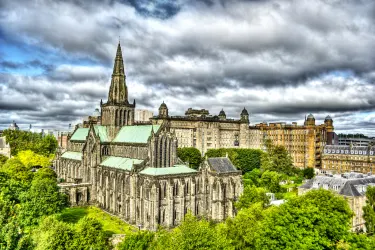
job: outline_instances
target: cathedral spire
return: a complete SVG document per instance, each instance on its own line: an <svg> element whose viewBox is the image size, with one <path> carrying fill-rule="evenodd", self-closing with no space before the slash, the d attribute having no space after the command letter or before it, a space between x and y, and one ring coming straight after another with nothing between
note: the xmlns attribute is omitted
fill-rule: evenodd
<svg viewBox="0 0 375 250"><path fill-rule="evenodd" d="M128 104L128 93L125 79L126 79L125 73L124 70L124 66L120 42L119 41L117 48L117 50L114 64L112 77L108 100L109 103L120 104Z"/></svg>

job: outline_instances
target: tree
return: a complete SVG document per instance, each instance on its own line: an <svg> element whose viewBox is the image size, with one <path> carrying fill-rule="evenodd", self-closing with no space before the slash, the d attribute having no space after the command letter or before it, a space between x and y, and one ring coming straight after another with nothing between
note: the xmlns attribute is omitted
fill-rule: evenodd
<svg viewBox="0 0 375 250"><path fill-rule="evenodd" d="M235 204L236 208L240 210L241 209L247 208L251 205L255 203L260 203L264 207L268 205L269 203L269 198L266 194L267 190L261 187L250 186L246 186L242 194L239 199Z"/></svg>
<svg viewBox="0 0 375 250"><path fill-rule="evenodd" d="M70 225L60 221L54 216L50 216L45 218L35 232L33 237L36 244L36 250L44 250L48 249L61 250L73 250L73 241L76 235L74 229Z"/></svg>
<svg viewBox="0 0 375 250"><path fill-rule="evenodd" d="M314 168L312 168L308 167L308 168L303 169L303 177L305 177L307 179L312 179L315 175Z"/></svg>
<svg viewBox="0 0 375 250"><path fill-rule="evenodd" d="M2 165L4 165L9 158L4 155L0 154L0 167L1 169Z"/></svg>
<svg viewBox="0 0 375 250"><path fill-rule="evenodd" d="M32 180L33 176L32 172L28 169L25 166L19 159L15 158L11 158L2 166L0 170L5 173L11 178L17 181L25 182L29 182Z"/></svg>
<svg viewBox="0 0 375 250"><path fill-rule="evenodd" d="M259 186L259 181L262 174L260 170L261 169L256 168L251 171L246 173L245 173L243 177L244 181L244 187L253 185L258 186Z"/></svg>
<svg viewBox="0 0 375 250"><path fill-rule="evenodd" d="M101 224L96 219L85 217L79 220L79 221L75 227L75 231L76 231L72 246L73 249L82 250L88 249L97 250L101 250L110 249L109 243L108 239L110 238L106 235L103 229Z"/></svg>
<svg viewBox="0 0 375 250"><path fill-rule="evenodd" d="M153 242L155 235L156 234L150 231L140 231L138 232L125 237L125 239L118 245L117 249L122 250L146 250L150 248L152 242Z"/></svg>
<svg viewBox="0 0 375 250"><path fill-rule="evenodd" d="M372 234L374 234L375 230L375 187L369 186L368 185L366 192L366 204L363 208L363 217L365 221L365 224L367 233Z"/></svg>
<svg viewBox="0 0 375 250"><path fill-rule="evenodd" d="M38 166L47 167L51 165L51 160L53 159L44 156L42 155L37 154L34 152L30 150L25 150L27 151L19 151L16 158L20 160L28 169L30 169L35 166Z"/></svg>
<svg viewBox="0 0 375 250"><path fill-rule="evenodd" d="M272 144L270 140L266 140L265 143L267 149L267 153L262 155L261 162L261 169L264 171L268 170L271 171L276 171L276 172L285 174L289 176L291 176L295 174L296 173L296 169L293 165L293 163L292 159L290 155L284 146L276 145L276 146Z"/></svg>
<svg viewBox="0 0 375 250"><path fill-rule="evenodd" d="M29 190L21 196L21 203L20 215L21 221L25 226L29 226L36 225L41 217L51 215L59 212L67 206L67 196L59 191L56 180L45 178L33 180L32 184Z"/></svg>
<svg viewBox="0 0 375 250"><path fill-rule="evenodd" d="M189 162L189 167L193 168L194 169L198 169L202 161L202 159L200 151L198 149L191 147L188 147L184 148L178 148L177 151L177 155L181 160L185 162Z"/></svg>
<svg viewBox="0 0 375 250"><path fill-rule="evenodd" d="M268 171L268 170L264 172L263 173L260 180L259 181L259 185L266 188L266 189L270 191L268 192L277 193L281 191L281 187L279 183L280 183L281 179L281 174L278 173L273 171Z"/></svg>
<svg viewBox="0 0 375 250"><path fill-rule="evenodd" d="M350 222L353 214L347 202L341 197L327 190L320 189L309 191L307 194L293 198L276 209L272 210L265 210L264 215L264 219L258 229L259 235L255 241L255 249L335 249L336 244L347 238L351 227Z"/></svg>

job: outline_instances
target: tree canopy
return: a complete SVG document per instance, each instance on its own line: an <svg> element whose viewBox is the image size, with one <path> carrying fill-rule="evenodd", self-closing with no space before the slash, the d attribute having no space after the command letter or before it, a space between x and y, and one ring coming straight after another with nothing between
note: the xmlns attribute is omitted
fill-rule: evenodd
<svg viewBox="0 0 375 250"><path fill-rule="evenodd" d="M177 155L181 160L185 162L189 162L189 167L193 168L194 169L198 169L202 161L201 153L200 152L197 148L190 147L187 147L183 148L178 148L177 151Z"/></svg>

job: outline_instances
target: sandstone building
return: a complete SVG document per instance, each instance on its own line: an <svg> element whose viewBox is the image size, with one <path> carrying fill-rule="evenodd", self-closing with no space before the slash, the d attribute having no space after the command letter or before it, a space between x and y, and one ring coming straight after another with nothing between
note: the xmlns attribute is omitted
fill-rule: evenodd
<svg viewBox="0 0 375 250"><path fill-rule="evenodd" d="M329 172L342 173L350 171L352 172L371 173L375 170L375 146L357 146L349 145L351 146L341 145L329 145L325 146L322 158L322 166L321 170L325 172Z"/></svg>
<svg viewBox="0 0 375 250"><path fill-rule="evenodd" d="M167 124L176 135L179 142L179 147L194 147L200 150L203 156L208 149L227 148L254 148L263 149L263 143L265 139L270 139L274 145L284 145L291 155L293 159L295 166L302 168L311 167L321 168L321 157L324 146L333 142L334 133L333 120L328 115L322 125L316 125L314 116L311 113L305 120L304 125L277 123L262 123L254 125L249 125L249 113L245 108L241 111L239 120L226 118L224 110L220 111L219 115L209 115L209 111L204 109L200 110L188 109L184 116L170 116L167 105L163 102L160 107L158 116L152 118L153 124Z"/></svg>
<svg viewBox="0 0 375 250"><path fill-rule="evenodd" d="M220 221L235 214L234 203L243 191L241 174L227 158L208 158L198 170L191 169L177 158L177 147L180 139L176 135L176 131L172 130L168 122L162 122L152 125L144 125L136 123L134 118L136 103L128 103L128 91L120 43L117 50L107 103L100 102L101 111L99 120L94 118L83 127L77 127L67 141L67 150L58 154L54 164L58 177L65 181L60 185L63 190L69 194L72 204L93 203L135 225L150 229L156 229L158 225L172 227L178 224L189 210L196 215Z"/></svg>
<svg viewBox="0 0 375 250"><path fill-rule="evenodd" d="M317 176L313 179L309 180L304 184L298 188L298 194L300 195L312 189L317 189L321 188L334 191L345 198L354 213L354 217L352 219L352 231L365 231L365 222L363 218L363 208L366 204L366 198L365 194L368 186L375 186L375 175L365 175L357 173L344 173L341 175L337 175Z"/></svg>

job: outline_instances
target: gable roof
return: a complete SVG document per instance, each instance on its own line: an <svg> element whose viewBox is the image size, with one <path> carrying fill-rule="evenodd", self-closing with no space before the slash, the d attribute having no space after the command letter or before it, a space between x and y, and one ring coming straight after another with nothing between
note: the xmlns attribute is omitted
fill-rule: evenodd
<svg viewBox="0 0 375 250"><path fill-rule="evenodd" d="M108 137L107 131L107 127L98 125L95 125L94 128L95 134L99 136L100 137L100 141L102 142L106 142L110 141Z"/></svg>
<svg viewBox="0 0 375 250"><path fill-rule="evenodd" d="M208 158L207 160L212 169L218 173L226 173L239 172L228 158L224 157L215 157L213 158Z"/></svg>
<svg viewBox="0 0 375 250"><path fill-rule="evenodd" d="M103 166L121 169L131 171L134 164L140 164L144 161L143 160L128 158L111 156L107 158L99 165Z"/></svg>
<svg viewBox="0 0 375 250"><path fill-rule="evenodd" d="M197 173L197 171L184 165L176 165L172 167L160 168L152 168L150 167L145 169L140 172L140 174L155 176L168 175L187 174L193 173Z"/></svg>
<svg viewBox="0 0 375 250"><path fill-rule="evenodd" d="M74 133L70 139L72 141L85 141L87 136L88 136L89 130L89 128L78 128Z"/></svg>
<svg viewBox="0 0 375 250"><path fill-rule="evenodd" d="M65 152L60 156L63 158L75 160L77 160L81 161L82 159L82 153L80 152L67 151Z"/></svg>
<svg viewBox="0 0 375 250"><path fill-rule="evenodd" d="M113 141L113 142L132 143L147 143L147 141L151 134L152 129L153 127L154 132L157 132L161 126L162 125L138 125L140 126L134 125L136 126L123 126Z"/></svg>

